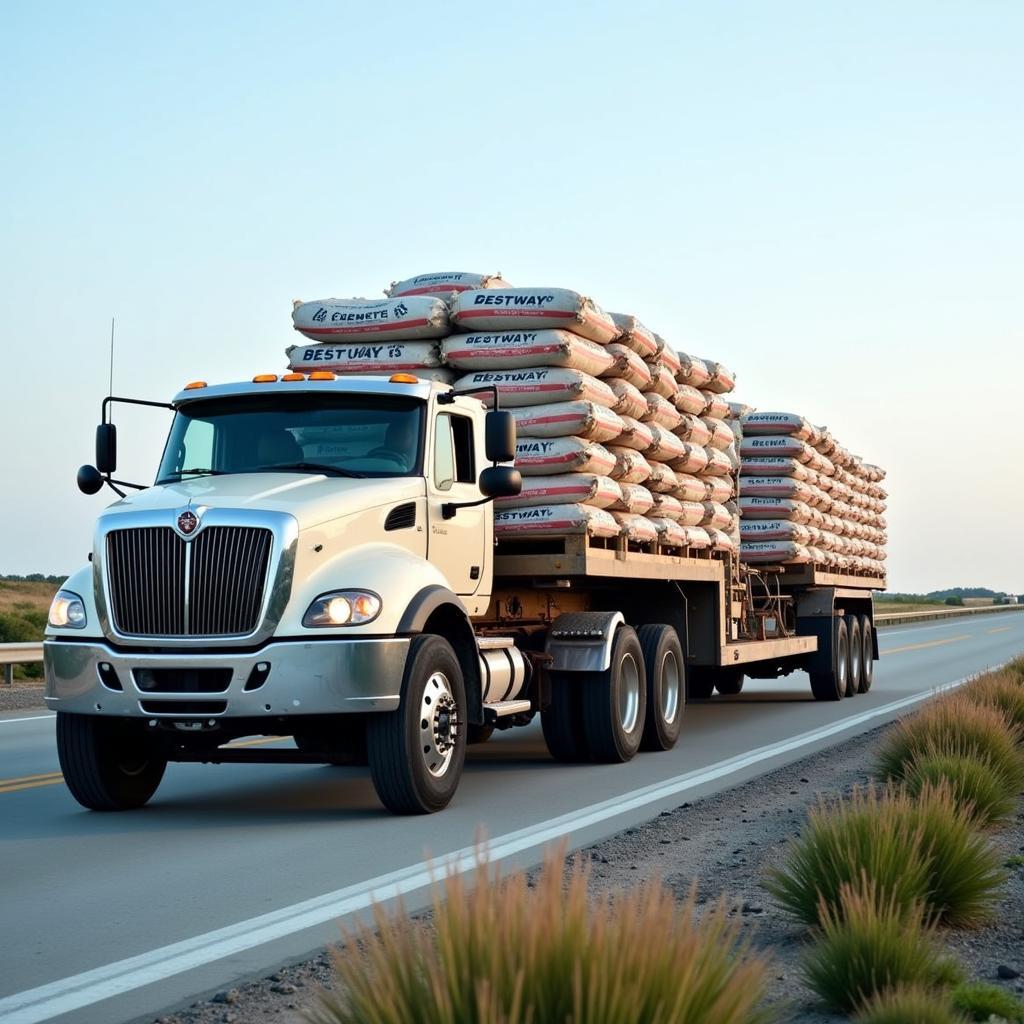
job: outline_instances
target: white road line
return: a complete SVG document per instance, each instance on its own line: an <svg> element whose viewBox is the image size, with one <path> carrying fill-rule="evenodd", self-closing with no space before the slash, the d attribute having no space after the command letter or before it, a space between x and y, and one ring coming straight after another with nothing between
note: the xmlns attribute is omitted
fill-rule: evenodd
<svg viewBox="0 0 1024 1024"><path fill-rule="evenodd" d="M383 901L427 888L439 873L434 867L416 864L228 926L0 999L0 1019L7 1024L36 1024L282 938L368 908L374 900ZM767 760L810 745L877 718L883 717L959 686L974 677L970 676L930 689L660 783L498 837L488 843L488 860L496 861L525 852L627 813L674 797ZM480 852L473 846L444 856L443 863L458 874L475 869Z"/></svg>
<svg viewBox="0 0 1024 1024"><path fill-rule="evenodd" d="M53 714L43 715L21 717L16 717L0 719L0 725L51 719L57 716Z"/></svg>

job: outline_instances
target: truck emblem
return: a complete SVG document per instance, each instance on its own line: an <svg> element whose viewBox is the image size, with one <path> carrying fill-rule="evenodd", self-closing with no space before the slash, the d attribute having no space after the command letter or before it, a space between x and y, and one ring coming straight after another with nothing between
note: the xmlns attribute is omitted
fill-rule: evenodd
<svg viewBox="0 0 1024 1024"><path fill-rule="evenodd" d="M196 515L190 510L187 509L178 515L177 521L177 525L180 532L187 536L192 534L198 526L199 521Z"/></svg>

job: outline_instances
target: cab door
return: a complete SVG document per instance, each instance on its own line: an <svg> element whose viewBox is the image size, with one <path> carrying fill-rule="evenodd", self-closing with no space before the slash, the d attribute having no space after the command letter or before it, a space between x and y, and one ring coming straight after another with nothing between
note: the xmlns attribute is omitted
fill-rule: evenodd
<svg viewBox="0 0 1024 1024"><path fill-rule="evenodd" d="M478 485L477 458L474 443L474 424L472 418L453 411L436 412L433 422L427 452L428 558L444 575L457 595L470 596L478 590L483 575L485 544L488 533L485 518L494 514L490 503L471 508L461 508L450 518L444 519L443 508L444 504L478 501L481 497Z"/></svg>

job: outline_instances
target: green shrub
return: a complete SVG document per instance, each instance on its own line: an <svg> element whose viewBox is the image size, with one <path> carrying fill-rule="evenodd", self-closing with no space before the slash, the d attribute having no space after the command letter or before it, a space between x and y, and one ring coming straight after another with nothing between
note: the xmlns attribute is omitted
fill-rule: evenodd
<svg viewBox="0 0 1024 1024"><path fill-rule="evenodd" d="M1000 987L985 982L964 982L954 988L952 995L952 1001L955 1007L966 1015L971 1021L987 1021L993 1016L1007 1021L1016 1022L1024 1021L1024 1002Z"/></svg>
<svg viewBox="0 0 1024 1024"><path fill-rule="evenodd" d="M1009 722L1019 730L1018 742L1024 741L1024 687L1020 677L1009 671L1001 671L987 674L973 681L965 686L963 692L968 699L976 703L997 708Z"/></svg>
<svg viewBox="0 0 1024 1024"><path fill-rule="evenodd" d="M823 904L820 913L821 924L802 966L804 981L829 1007L846 1012L853 1010L880 993L898 986L938 987L959 980L956 965L939 952L934 935L934 926L922 923L922 907L915 915L894 901L881 898L870 881L865 878L855 887L844 884L841 889L839 907L833 908Z"/></svg>
<svg viewBox="0 0 1024 1024"><path fill-rule="evenodd" d="M858 1024L965 1024L965 1019L952 1008L949 996L924 987L904 986L879 993L866 1002L853 1019Z"/></svg>
<svg viewBox="0 0 1024 1024"><path fill-rule="evenodd" d="M959 755L934 751L915 754L905 773L905 785L911 794L918 795L925 786L936 787L944 782L948 784L957 803L968 808L977 823L984 826L1004 820L1014 811L1017 801L1017 794L1012 784L990 762Z"/></svg>
<svg viewBox="0 0 1024 1024"><path fill-rule="evenodd" d="M916 755L939 753L987 761L1004 775L1018 793L1024 786L1024 757L1017 745L1021 738L1020 730L1010 725L999 710L990 706L976 704L964 695L958 694L934 702L915 714L901 721L886 735L877 758L877 774L883 780L902 780Z"/></svg>
<svg viewBox="0 0 1024 1024"><path fill-rule="evenodd" d="M629 892L588 897L588 871L577 861L567 873L560 850L549 856L539 878L530 886L521 872L501 878L496 868L480 865L473 888L454 875L436 887L432 922L412 921L400 909L393 915L375 907L375 928L365 927L350 937L348 947L333 960L340 984L336 992L323 994L311 1018L321 1024L611 1024L621 1021L655 1021L661 1024L725 1024L766 1021L772 1017L763 1007L765 962L753 956L740 936L741 926L722 902L698 916L694 894L679 905L663 884L654 883Z"/></svg>

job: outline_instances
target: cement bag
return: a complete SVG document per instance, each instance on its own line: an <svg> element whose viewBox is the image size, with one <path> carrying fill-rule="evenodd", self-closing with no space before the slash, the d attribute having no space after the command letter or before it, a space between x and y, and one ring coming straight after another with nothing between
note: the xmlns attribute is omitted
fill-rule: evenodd
<svg viewBox="0 0 1024 1024"><path fill-rule="evenodd" d="M814 531L813 536L810 527L788 520L758 519L742 519L740 523L740 533L743 541L765 541L786 540L805 545L811 543L813 539L820 537L820 531Z"/></svg>
<svg viewBox="0 0 1024 1024"><path fill-rule="evenodd" d="M590 299L574 291L558 288L501 288L465 291L457 294L451 303L451 319L458 329L466 331L508 331L542 329L563 329L602 344L615 340L621 332L611 318Z"/></svg>
<svg viewBox="0 0 1024 1024"><path fill-rule="evenodd" d="M655 332L655 336L658 346L656 355L653 361L665 367L674 378L681 368L681 360L675 349L661 336Z"/></svg>
<svg viewBox="0 0 1024 1024"><path fill-rule="evenodd" d="M445 296L455 293L469 290L510 287L509 283L503 280L499 274L491 275L460 272L440 272L420 275L393 283L384 293L390 297L426 294Z"/></svg>
<svg viewBox="0 0 1024 1024"><path fill-rule="evenodd" d="M285 350L290 370L301 372L316 370L329 370L342 373L363 374L384 374L438 367L440 363L437 346L433 341L413 342L392 341L368 344L292 346Z"/></svg>
<svg viewBox="0 0 1024 1024"><path fill-rule="evenodd" d="M786 563L792 564L809 562L810 556L805 546L795 542L786 540L777 540L750 542L743 540L740 546L740 557L743 562L754 564L761 563L771 563L775 564Z"/></svg>
<svg viewBox="0 0 1024 1024"><path fill-rule="evenodd" d="M673 432L682 440L703 447L711 442L712 432L702 417L682 413L680 423Z"/></svg>
<svg viewBox="0 0 1024 1024"><path fill-rule="evenodd" d="M607 372L607 376L620 378L628 382L639 390L644 391L650 387L652 378L650 368L639 355L621 343L616 342L608 345L606 349L614 360L612 368Z"/></svg>
<svg viewBox="0 0 1024 1024"><path fill-rule="evenodd" d="M616 464L616 458L599 443L571 436L548 439L517 437L515 466L524 477L529 476L574 472L610 475Z"/></svg>
<svg viewBox="0 0 1024 1024"><path fill-rule="evenodd" d="M791 476L799 480L808 480L811 470L796 459L791 457L748 455L743 452L741 468L741 475L746 476Z"/></svg>
<svg viewBox="0 0 1024 1024"><path fill-rule="evenodd" d="M781 436L757 436L749 437L745 436L740 444L740 454L745 461L749 456L778 456L795 458L802 463L812 462L813 449L803 441L796 438Z"/></svg>
<svg viewBox="0 0 1024 1024"><path fill-rule="evenodd" d="M704 362L711 377L704 388L717 394L725 394L733 391L735 387L735 375L723 365L715 361L705 359Z"/></svg>
<svg viewBox="0 0 1024 1024"><path fill-rule="evenodd" d="M537 331L510 331L495 333L473 333L452 335L442 342L441 350L446 363L464 370L485 369L514 369L553 366L580 370L596 377L610 369L615 361L603 346L562 330L541 330Z"/></svg>
<svg viewBox="0 0 1024 1024"><path fill-rule="evenodd" d="M620 331L620 337L616 340L639 355L643 359L651 358L657 354L657 342L653 333L647 328L634 316L614 313L608 314Z"/></svg>
<svg viewBox="0 0 1024 1024"><path fill-rule="evenodd" d="M742 493L746 496L758 496L787 497L807 502L813 495L813 490L806 482L798 480L792 477L748 477L744 476L742 484Z"/></svg>
<svg viewBox="0 0 1024 1024"><path fill-rule="evenodd" d="M722 396L708 390L702 390L702 394L706 401L706 404L703 416L720 420L724 420L728 417L729 409L729 404Z"/></svg>
<svg viewBox="0 0 1024 1024"><path fill-rule="evenodd" d="M687 529L671 519L660 517L654 517L649 519L657 532L659 543L666 546L679 547L687 547Z"/></svg>
<svg viewBox="0 0 1024 1024"><path fill-rule="evenodd" d="M600 442L616 439L623 429L623 420L609 409L584 401L560 402L547 405L514 408L510 410L515 418L517 437L547 437L572 436Z"/></svg>
<svg viewBox="0 0 1024 1024"><path fill-rule="evenodd" d="M662 462L655 461L649 463L651 470L647 485L650 490L660 493L668 493L675 494L678 484L678 477L671 468Z"/></svg>
<svg viewBox="0 0 1024 1024"><path fill-rule="evenodd" d="M674 377L663 364L655 363L647 363L651 376L651 381L642 391L652 391L667 399L672 399L677 391L678 385Z"/></svg>
<svg viewBox="0 0 1024 1024"><path fill-rule="evenodd" d="M724 453L707 445L704 450L708 459L707 464L703 471L703 475L710 476L719 476L724 477L733 475L733 466L728 456Z"/></svg>
<svg viewBox="0 0 1024 1024"><path fill-rule="evenodd" d="M706 549L711 547L711 539L707 531L702 527L685 526L684 528L686 535L686 546L695 549Z"/></svg>
<svg viewBox="0 0 1024 1024"><path fill-rule="evenodd" d="M740 495L739 502L741 516L745 519L788 519L798 523L805 524L812 520L812 511L805 503L790 498L747 496Z"/></svg>
<svg viewBox="0 0 1024 1024"><path fill-rule="evenodd" d="M711 379L711 375L706 364L699 358L679 351L680 368L676 375L678 382L698 389L705 388Z"/></svg>
<svg viewBox="0 0 1024 1024"><path fill-rule="evenodd" d="M644 422L652 423L666 430L672 431L682 423L683 415L675 407L673 403L659 395L652 392L646 396L647 413L639 418Z"/></svg>
<svg viewBox="0 0 1024 1024"><path fill-rule="evenodd" d="M672 461L671 466L674 471L698 475L704 472L709 462L708 449L702 446L683 441L684 450L683 455Z"/></svg>
<svg viewBox="0 0 1024 1024"><path fill-rule="evenodd" d="M678 521L683 511L682 503L677 499L666 493L651 492L653 500L650 512L651 516L668 518L674 521Z"/></svg>
<svg viewBox="0 0 1024 1024"><path fill-rule="evenodd" d="M505 509L536 505L553 505L578 503L592 505L599 508L608 508L621 501L622 491L616 482L605 476L589 473L567 473L555 475L533 476L525 478L519 495L495 499L495 507Z"/></svg>
<svg viewBox="0 0 1024 1024"><path fill-rule="evenodd" d="M728 460L732 469L732 475L738 474L741 466L741 460L736 443L732 442L723 452Z"/></svg>
<svg viewBox="0 0 1024 1024"><path fill-rule="evenodd" d="M736 552L737 546L732 537L720 530L710 528L706 528L709 537L711 550L717 552Z"/></svg>
<svg viewBox="0 0 1024 1024"><path fill-rule="evenodd" d="M716 502L723 504L729 501L733 497L734 489L734 481L729 477L705 477L698 481L705 490L704 500Z"/></svg>
<svg viewBox="0 0 1024 1024"><path fill-rule="evenodd" d="M726 529L732 521L732 515L725 506L715 502L702 502L704 514L699 525L716 529Z"/></svg>
<svg viewBox="0 0 1024 1024"><path fill-rule="evenodd" d="M643 516L626 512L615 511L611 513L620 526L620 535L628 541L638 543L652 543L657 541L658 537L657 531L653 524Z"/></svg>
<svg viewBox="0 0 1024 1024"><path fill-rule="evenodd" d="M621 416L623 428L615 443L620 446L632 448L645 453L653 446L653 434L650 426L628 416Z"/></svg>
<svg viewBox="0 0 1024 1024"><path fill-rule="evenodd" d="M744 432L749 435L784 435L797 437L802 440L808 441L814 432L812 425L803 417L797 414L781 412L762 411L749 414L743 420Z"/></svg>
<svg viewBox="0 0 1024 1024"><path fill-rule="evenodd" d="M615 462L614 468L607 474L622 484L637 484L642 483L650 477L652 468L646 457L637 450L617 445L609 445L608 450L614 456Z"/></svg>
<svg viewBox="0 0 1024 1024"><path fill-rule="evenodd" d="M686 384L677 384L677 388L672 400L679 411L685 413L696 416L703 414L707 406L707 401L701 390Z"/></svg>
<svg viewBox="0 0 1024 1024"><path fill-rule="evenodd" d="M638 484L622 484L621 489L621 495L620 499L608 507L610 511L620 511L643 515L650 510L653 504L653 494L645 487Z"/></svg>
<svg viewBox="0 0 1024 1024"><path fill-rule="evenodd" d="M394 300L340 299L333 298L310 302L295 301L292 316L294 329L313 340L344 344L351 343L425 339L447 335L450 330L448 308L444 302L431 296L413 296Z"/></svg>
<svg viewBox="0 0 1024 1024"><path fill-rule="evenodd" d="M670 463L685 456L686 452L685 443L678 438L670 431L653 423L648 425L652 435L652 445L645 453L649 459L662 462Z"/></svg>
<svg viewBox="0 0 1024 1024"><path fill-rule="evenodd" d="M703 503L699 502L691 502L685 501L679 503L680 509L677 517L675 517L680 524L686 526L700 526L705 514Z"/></svg>
<svg viewBox="0 0 1024 1024"><path fill-rule="evenodd" d="M618 536L621 528L609 512L590 505L576 504L547 505L496 511L494 517L494 531L496 539L517 539L525 536L536 537L555 537L569 535L583 535L609 538Z"/></svg>
<svg viewBox="0 0 1024 1024"><path fill-rule="evenodd" d="M460 378L455 385L457 392L475 394L486 406L491 404L490 386L497 386L500 397L500 405L507 407L519 407L580 400L592 402L610 409L615 404L616 398L611 388L602 381L578 370L542 367L530 369L477 371Z"/></svg>
<svg viewBox="0 0 1024 1024"><path fill-rule="evenodd" d="M723 419L707 416L700 418L708 429L710 436L707 444L719 451L724 451L736 441L731 428Z"/></svg>
<svg viewBox="0 0 1024 1024"><path fill-rule="evenodd" d="M612 407L613 411L621 415L627 415L636 419L640 419L644 416L648 409L646 398L636 386L623 379L617 378L607 378L606 382L611 388L616 397L616 402Z"/></svg>
<svg viewBox="0 0 1024 1024"><path fill-rule="evenodd" d="M754 407L744 403L736 402L729 402L729 419L736 420L742 420L747 416L756 411Z"/></svg>
<svg viewBox="0 0 1024 1024"><path fill-rule="evenodd" d="M672 491L672 495L681 501L700 502L706 500L723 500L710 494L708 487L709 482L690 474L682 473L675 473L676 485ZM716 482L721 478L713 478ZM730 496L726 494L726 499Z"/></svg>

